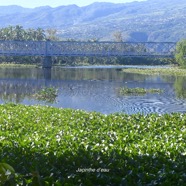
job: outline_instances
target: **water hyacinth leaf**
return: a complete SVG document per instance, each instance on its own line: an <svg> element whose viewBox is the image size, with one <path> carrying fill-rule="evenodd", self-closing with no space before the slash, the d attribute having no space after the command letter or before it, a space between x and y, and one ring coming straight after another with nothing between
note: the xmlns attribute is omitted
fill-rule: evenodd
<svg viewBox="0 0 186 186"><path fill-rule="evenodd" d="M13 167L6 163L0 163L0 183L2 183L2 184L14 177L15 173L15 169L14 171Z"/></svg>

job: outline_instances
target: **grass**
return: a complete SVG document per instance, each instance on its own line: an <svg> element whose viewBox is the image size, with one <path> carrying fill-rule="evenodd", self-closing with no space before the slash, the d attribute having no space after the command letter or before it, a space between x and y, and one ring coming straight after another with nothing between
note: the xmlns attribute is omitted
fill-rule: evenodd
<svg viewBox="0 0 186 186"><path fill-rule="evenodd" d="M139 95L149 93L161 93L164 91L160 89L152 89L138 88L140 87L135 88L121 87L119 90L120 95L131 95L131 94L135 95Z"/></svg>
<svg viewBox="0 0 186 186"><path fill-rule="evenodd" d="M145 68L141 69L143 68L137 69L139 68L133 68L123 69L123 72L130 73L142 74L147 75L167 75L171 76L169 75L180 76L186 76L186 69L182 69L178 67L172 67L168 68Z"/></svg>
<svg viewBox="0 0 186 186"><path fill-rule="evenodd" d="M38 67L38 65L34 64L24 64L10 63L0 63L0 68L4 68L13 67L17 68L22 67L29 67L27 68L34 67Z"/></svg>
<svg viewBox="0 0 186 186"><path fill-rule="evenodd" d="M126 185L130 186L137 185L175 185L184 186L186 179L185 169L186 167L186 114L178 113L159 115L155 114L145 115L136 114L136 115L117 114L105 115L93 112L88 113L80 110L64 109L42 106L27 106L15 104L0 105L0 166L1 176L7 176L3 184L1 179L1 184L10 185L38 185L42 186L59 185L84 185L88 186L99 185ZM2 173L2 166L9 171Z"/></svg>

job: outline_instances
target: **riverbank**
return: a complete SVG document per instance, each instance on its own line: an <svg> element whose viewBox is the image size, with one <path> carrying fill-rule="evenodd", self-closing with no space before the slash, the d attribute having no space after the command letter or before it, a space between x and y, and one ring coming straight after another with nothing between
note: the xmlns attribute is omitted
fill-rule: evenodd
<svg viewBox="0 0 186 186"><path fill-rule="evenodd" d="M63 185L67 184L76 185L136 185L137 183L143 185L153 184L164 185L184 185L186 177L185 173L186 161L185 163L186 147L185 143L186 125L186 114L179 113L162 115L152 114L146 116L137 114L136 115L116 114L106 115L94 112L87 112L79 110L64 109L42 106L28 106L17 104L0 105L0 141L1 145L0 162L8 163L15 169L16 175L15 184L22 185L28 183L44 185Z"/></svg>
<svg viewBox="0 0 186 186"><path fill-rule="evenodd" d="M34 64L24 64L10 63L0 63L0 68L6 68L10 67L13 68L11 67L15 68L26 67L30 68L31 67L37 67L35 68L40 67L38 65Z"/></svg>
<svg viewBox="0 0 186 186"><path fill-rule="evenodd" d="M129 73L133 73L147 75L167 75L171 76L169 75L178 76L186 76L186 69L180 68L176 66L175 67L169 66L171 67L161 68L128 68L121 70L124 72Z"/></svg>

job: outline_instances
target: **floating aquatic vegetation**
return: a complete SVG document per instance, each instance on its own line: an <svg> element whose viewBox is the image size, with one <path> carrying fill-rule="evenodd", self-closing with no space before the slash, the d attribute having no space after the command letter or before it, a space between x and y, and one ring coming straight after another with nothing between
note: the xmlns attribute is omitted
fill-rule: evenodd
<svg viewBox="0 0 186 186"><path fill-rule="evenodd" d="M38 100L43 101L45 101L51 103L55 102L58 94L58 89L57 89L54 87L45 87L43 88L32 96Z"/></svg>
<svg viewBox="0 0 186 186"><path fill-rule="evenodd" d="M143 185L177 185L181 186L185 184L186 176L185 172L186 164L186 114L178 113L160 115L156 114L144 115L137 114L133 115L119 114L104 115L96 112L87 112L79 110L52 108L48 106L27 106L15 104L0 105L0 162L5 162L12 166L15 170L15 179L16 185L80 185L134 185L138 184Z"/></svg>
<svg viewBox="0 0 186 186"><path fill-rule="evenodd" d="M161 93L164 91L160 89L149 89L141 88L137 87L135 88L121 87L119 90L120 95L132 95L130 94L135 95L143 95L149 93Z"/></svg>

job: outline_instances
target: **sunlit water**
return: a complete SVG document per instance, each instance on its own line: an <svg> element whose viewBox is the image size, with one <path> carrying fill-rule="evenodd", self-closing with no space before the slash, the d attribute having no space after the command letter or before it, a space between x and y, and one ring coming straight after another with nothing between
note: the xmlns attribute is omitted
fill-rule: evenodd
<svg viewBox="0 0 186 186"><path fill-rule="evenodd" d="M115 67L111 66L103 67L98 66L96 67L79 67L75 68L70 67L68 68L56 67L49 71L37 68L0 68L0 103L11 102L23 103L29 105L33 104L50 105L56 107L66 108L81 109L88 111L94 111L108 114L117 112L130 114L137 113L142 113L146 114L151 113L160 113L158 114L176 112L186 112L186 95L185 91L186 85L186 78L182 77L166 76L155 76L132 74L122 72L120 65ZM37 92L43 87L52 87L50 86L58 88L58 95L55 103L48 103L40 101L34 99L32 95ZM133 88L137 87L162 89L165 92L158 94L147 94L138 96L130 95L120 95L118 91L120 87L125 87L123 86Z"/></svg>

